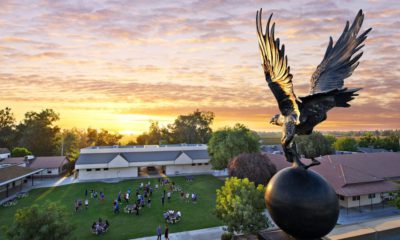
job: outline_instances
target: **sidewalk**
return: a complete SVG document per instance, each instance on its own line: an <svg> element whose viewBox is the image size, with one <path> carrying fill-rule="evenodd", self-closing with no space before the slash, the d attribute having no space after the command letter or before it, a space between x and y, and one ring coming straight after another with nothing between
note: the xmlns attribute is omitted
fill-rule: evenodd
<svg viewBox="0 0 400 240"><path fill-rule="evenodd" d="M37 188L49 187L53 187L71 184L73 183L77 183L78 181L76 178L75 180L73 176L61 176L63 177L49 178L45 178L39 179L41 178L35 178L34 181L34 186L31 186L29 183L29 186L25 186L22 191L26 191Z"/></svg>
<svg viewBox="0 0 400 240"><path fill-rule="evenodd" d="M221 234L225 231L223 231L222 227L216 227L212 228L209 228L183 232L173 233L169 234L169 239L172 240L220 240ZM158 236L149 236L151 237L137 238L134 240L156 240ZM163 234L162 239L164 239L164 235Z"/></svg>
<svg viewBox="0 0 400 240"><path fill-rule="evenodd" d="M368 206L364 206L359 209L359 208L346 209L342 208L340 209L340 213L338 221L338 224L345 225L365 222L384 217L396 216L400 215L400 211L397 207L386 204L384 207L382 204L377 204L372 207Z"/></svg>

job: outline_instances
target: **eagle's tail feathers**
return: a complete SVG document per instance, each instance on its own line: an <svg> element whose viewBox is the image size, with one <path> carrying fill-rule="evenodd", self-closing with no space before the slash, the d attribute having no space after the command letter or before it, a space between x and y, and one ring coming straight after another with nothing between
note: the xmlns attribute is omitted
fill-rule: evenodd
<svg viewBox="0 0 400 240"><path fill-rule="evenodd" d="M359 95L355 93L361 89L362 88L357 88L349 89L345 88L340 90L335 94L335 106L338 107L344 107L346 108L352 106L348 103L356 97L354 96L358 96Z"/></svg>

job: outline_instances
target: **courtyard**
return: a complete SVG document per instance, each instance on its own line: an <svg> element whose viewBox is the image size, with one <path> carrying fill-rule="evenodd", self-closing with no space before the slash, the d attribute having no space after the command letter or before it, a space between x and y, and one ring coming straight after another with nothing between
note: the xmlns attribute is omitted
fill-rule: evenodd
<svg viewBox="0 0 400 240"><path fill-rule="evenodd" d="M175 177L169 178L169 181L174 183L185 192L196 193L198 197L197 202L188 201L182 200L179 192L172 192L170 202L165 196L165 203L163 207L161 201L164 188L168 191L167 187L159 187L158 191L154 188L157 183L159 185L158 178L151 178L128 180L117 183L91 182L71 184L63 186L34 189L29 192L29 196L18 201L17 206L7 207L0 207L0 226L7 226L13 218L16 211L18 209L36 204L42 206L48 203L55 203L60 206L65 208L68 214L68 219L74 226L73 236L79 239L130 239L147 236L154 236L158 225L165 227L165 221L162 214L168 210L180 211L183 214L181 220L177 223L168 225L171 233L219 226L223 225L212 213L215 206L215 190L221 187L223 182L211 175L200 175L194 177L193 181L186 181L186 177ZM146 185L149 180L153 189L153 193L151 199L151 209L147 205L141 209L138 215L125 213L123 208L127 205L122 197L119 214L114 214L113 207L113 202L118 196L119 191L123 194L131 188L131 192L130 205L136 200L135 192L142 182ZM106 219L111 223L109 229L104 235L96 235L91 232L91 224L99 218ZM84 206L77 212L75 212L75 201L80 200L84 201L86 189L89 193L88 195L89 205L87 211ZM102 202L99 197L95 198L91 198L90 193L91 189L105 194L105 198ZM0 232L0 239L4 233Z"/></svg>

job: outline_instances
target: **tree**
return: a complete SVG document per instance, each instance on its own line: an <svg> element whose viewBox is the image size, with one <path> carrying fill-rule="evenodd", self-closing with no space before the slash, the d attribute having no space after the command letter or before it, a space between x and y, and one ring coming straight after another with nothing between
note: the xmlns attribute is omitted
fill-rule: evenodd
<svg viewBox="0 0 400 240"><path fill-rule="evenodd" d="M118 145L121 143L119 142L122 137L123 136L119 134L115 134L111 133L104 129L101 129L101 131L97 131L96 129L88 128L87 131L87 145L90 146L105 146Z"/></svg>
<svg viewBox="0 0 400 240"><path fill-rule="evenodd" d="M58 156L59 155L66 156L69 160L66 167L71 174L73 170L75 165L76 158L78 158L80 153L80 149L88 147L88 138L86 130L82 130L75 128L70 129L64 129L58 134L57 139L59 139L56 152Z"/></svg>
<svg viewBox="0 0 400 240"><path fill-rule="evenodd" d="M233 158L230 162L228 166L229 172L229 177L237 177L241 179L248 178L250 182L254 182L257 185L261 184L265 186L267 185L269 181L272 177L277 171L276 167L271 161L267 155L259 153L243 153Z"/></svg>
<svg viewBox="0 0 400 240"><path fill-rule="evenodd" d="M136 143L142 145L154 144L159 145L157 144L167 143L171 142L171 138L169 130L166 128L160 128L157 121L151 121L150 127L149 128L149 132L146 132L138 136L136 140Z"/></svg>
<svg viewBox="0 0 400 240"><path fill-rule="evenodd" d="M231 233L241 233L246 234L255 233L259 230L268 227L268 219L263 214L265 207L264 196L265 188L261 185L256 186L246 178L245 179L241 179L234 177L226 179L224 186L217 190L216 207L215 214L227 227L227 231Z"/></svg>
<svg viewBox="0 0 400 240"><path fill-rule="evenodd" d="M18 135L19 139L19 145L31 150L34 155L47 156L57 154L58 136L59 136L60 128L53 123L59 120L59 115L51 109L46 109L39 112L29 112L25 113L25 117L23 121L17 126Z"/></svg>
<svg viewBox="0 0 400 240"><path fill-rule="evenodd" d="M398 208L399 210L400 208L400 193L398 193L397 192L396 197L392 202L392 204Z"/></svg>
<svg viewBox="0 0 400 240"><path fill-rule="evenodd" d="M335 143L334 142L334 146L336 150L345 151L353 151L353 152L357 151L357 142L354 138L348 137L344 137L346 138L341 138L337 139Z"/></svg>
<svg viewBox="0 0 400 240"><path fill-rule="evenodd" d="M208 152L211 158L210 161L214 169L218 169L220 170L225 168L228 166L228 162L234 157L242 153L246 153L259 152L260 148L259 137L255 132L253 132L242 124L237 124L232 128L226 127L213 133L211 138L208 144Z"/></svg>
<svg viewBox="0 0 400 240"><path fill-rule="evenodd" d="M31 153L28 149L21 147L16 147L12 149L11 154L12 157L24 157L30 155L32 155L32 151Z"/></svg>
<svg viewBox="0 0 400 240"><path fill-rule="evenodd" d="M314 132L309 135L300 135L296 136L295 140L299 153L307 158L313 158L334 153L333 143L335 138L332 136L326 137L319 132Z"/></svg>
<svg viewBox="0 0 400 240"><path fill-rule="evenodd" d="M17 210L14 218L14 222L6 231L6 235L8 239L13 240L47 239L54 239L61 240L66 239L71 236L73 228L70 223L66 218L65 209L60 208L54 203L44 206L44 209L40 209L37 205Z"/></svg>
<svg viewBox="0 0 400 240"><path fill-rule="evenodd" d="M396 152L400 150L400 133L397 131L386 131L384 135L383 134L381 135L385 137L375 136L369 132L364 134L359 140L358 145L361 147L367 147L382 148L390 151L394 151Z"/></svg>
<svg viewBox="0 0 400 240"><path fill-rule="evenodd" d="M375 140L376 140L374 136L373 137L372 133L368 132L366 133L361 137L360 138L358 144L361 147L373 147L375 144Z"/></svg>
<svg viewBox="0 0 400 240"><path fill-rule="evenodd" d="M0 109L0 147L5 147L11 150L14 145L15 147L15 140L16 134L15 129L16 125L14 116L12 112L11 113L11 108L7 107L3 109Z"/></svg>
<svg viewBox="0 0 400 240"><path fill-rule="evenodd" d="M173 124L168 126L172 143L186 143L190 144L195 143L207 143L211 137L212 131L210 126L214 119L214 112L205 112L197 110L192 113L187 115L181 115L177 117Z"/></svg>

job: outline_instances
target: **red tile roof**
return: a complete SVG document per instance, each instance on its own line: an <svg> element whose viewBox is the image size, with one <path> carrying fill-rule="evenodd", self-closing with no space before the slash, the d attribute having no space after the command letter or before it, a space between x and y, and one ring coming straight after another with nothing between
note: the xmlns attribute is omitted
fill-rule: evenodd
<svg viewBox="0 0 400 240"><path fill-rule="evenodd" d="M394 191L398 189L398 185L395 183L391 181L384 180L384 181L369 183L359 184L355 184L347 185L343 187L336 190L336 193L343 196L355 196L368 194L377 193L390 192Z"/></svg>
<svg viewBox="0 0 400 240"><path fill-rule="evenodd" d="M29 166L31 168L39 169L40 168L57 168L61 167L68 162L67 158L64 156L47 156L45 157L36 157Z"/></svg>
<svg viewBox="0 0 400 240"><path fill-rule="evenodd" d="M334 162L342 164L352 168L357 169L367 174L381 178L400 178L400 153L396 152L380 152L376 153L366 153L338 155L332 155L324 156L323 159L327 158Z"/></svg>
<svg viewBox="0 0 400 240"><path fill-rule="evenodd" d="M332 186L335 189L336 193L345 196L354 196L366 194L375 193L394 191L398 189L398 185L387 179L400 179L400 153L384 152L379 153L335 155L331 155L325 156L320 159L321 165L310 168L324 177ZM283 155L267 154L270 159L276 166L278 171L291 165L285 158ZM303 159L305 162L310 160Z"/></svg>

